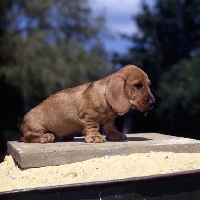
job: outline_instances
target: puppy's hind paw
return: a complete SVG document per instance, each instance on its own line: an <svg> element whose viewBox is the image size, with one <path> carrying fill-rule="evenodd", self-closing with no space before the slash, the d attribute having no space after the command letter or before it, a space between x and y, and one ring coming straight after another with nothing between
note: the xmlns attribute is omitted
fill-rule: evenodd
<svg viewBox="0 0 200 200"><path fill-rule="evenodd" d="M39 143L51 143L55 142L55 138L53 134L49 133L45 133L47 134L43 134L38 140Z"/></svg>
<svg viewBox="0 0 200 200"><path fill-rule="evenodd" d="M88 143L101 143L106 142L106 141L105 137L98 133L99 134L91 134L87 136L86 135L85 142Z"/></svg>

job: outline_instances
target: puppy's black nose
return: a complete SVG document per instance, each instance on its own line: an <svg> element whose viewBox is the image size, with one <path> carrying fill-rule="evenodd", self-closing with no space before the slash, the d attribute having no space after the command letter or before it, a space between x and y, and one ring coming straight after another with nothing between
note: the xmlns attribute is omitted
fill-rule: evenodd
<svg viewBox="0 0 200 200"><path fill-rule="evenodd" d="M149 108L153 108L155 104L155 100L151 100L153 99L149 100L148 104Z"/></svg>

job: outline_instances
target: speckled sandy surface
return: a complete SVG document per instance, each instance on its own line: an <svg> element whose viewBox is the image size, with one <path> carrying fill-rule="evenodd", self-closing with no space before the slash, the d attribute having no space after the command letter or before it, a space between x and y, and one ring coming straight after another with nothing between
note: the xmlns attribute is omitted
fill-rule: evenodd
<svg viewBox="0 0 200 200"><path fill-rule="evenodd" d="M137 153L125 156L126 155L112 156L105 156L101 158L96 158L81 162L76 163L57 166L53 166L37 168L32 168L24 170L20 169L16 164L11 156L6 156L4 162L0 163L0 192L13 190L20 189L40 187L62 185L77 183L100 181L146 176L151 175L162 174L185 171L189 170L200 169L200 153L183 153L161 152L151 152L149 153Z"/></svg>

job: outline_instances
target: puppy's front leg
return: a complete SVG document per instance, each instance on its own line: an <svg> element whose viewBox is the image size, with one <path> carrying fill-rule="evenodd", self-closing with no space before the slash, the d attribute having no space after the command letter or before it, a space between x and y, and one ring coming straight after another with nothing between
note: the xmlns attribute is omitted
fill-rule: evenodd
<svg viewBox="0 0 200 200"><path fill-rule="evenodd" d="M127 139L126 135L123 134L119 132L116 128L114 123L114 119L109 120L105 125L104 123L103 128L104 130L106 135L106 139L111 140L125 140Z"/></svg>
<svg viewBox="0 0 200 200"><path fill-rule="evenodd" d="M81 120L83 127L83 133L85 136L85 142L90 143L101 143L106 142L106 140L99 132L99 124L97 122L98 113L91 109L92 110L89 110L81 112L79 116Z"/></svg>

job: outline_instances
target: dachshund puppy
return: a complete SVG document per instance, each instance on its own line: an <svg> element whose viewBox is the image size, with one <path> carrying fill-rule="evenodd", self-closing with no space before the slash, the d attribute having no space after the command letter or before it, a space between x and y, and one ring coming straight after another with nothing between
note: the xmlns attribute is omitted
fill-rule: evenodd
<svg viewBox="0 0 200 200"><path fill-rule="evenodd" d="M88 143L101 143L107 140L124 140L128 138L125 135L117 131L114 125L115 116L125 114L129 109L130 107L139 111L147 115L148 110L152 109L155 103L155 99L150 90L150 81L146 73L139 68L133 65L127 65L118 71L101 79L91 83L87 83L76 87L60 91L52 95L27 113L24 117L21 129L23 136L20 140L27 143L48 143L53 142L59 138L71 137L73 139L72 135L77 132L82 132L85 137L85 141ZM106 138L98 132L101 125L106 135Z"/></svg>

